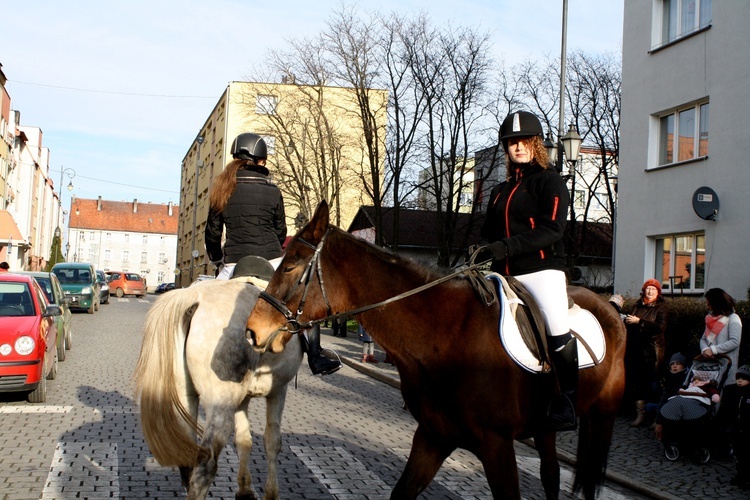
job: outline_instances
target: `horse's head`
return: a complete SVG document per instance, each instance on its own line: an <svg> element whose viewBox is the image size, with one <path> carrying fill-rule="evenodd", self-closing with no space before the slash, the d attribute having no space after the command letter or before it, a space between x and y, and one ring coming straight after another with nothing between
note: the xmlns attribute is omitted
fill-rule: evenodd
<svg viewBox="0 0 750 500"><path fill-rule="evenodd" d="M299 324L322 316L325 312L322 302L320 288L314 267L311 262L320 250L321 243L329 229L329 209L326 201L321 201L311 221L298 232L288 245L283 259L277 268L266 289L257 302L247 321L246 332L248 338L256 350L267 350L279 353L298 330Z"/></svg>

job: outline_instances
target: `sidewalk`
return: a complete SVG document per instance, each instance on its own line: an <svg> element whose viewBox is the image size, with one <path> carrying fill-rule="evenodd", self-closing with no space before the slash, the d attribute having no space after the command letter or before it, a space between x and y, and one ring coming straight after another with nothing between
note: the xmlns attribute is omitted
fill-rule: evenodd
<svg viewBox="0 0 750 500"><path fill-rule="evenodd" d="M607 479L647 496L657 499L672 500L695 498L748 499L748 493L728 484L736 471L732 460L712 458L707 464L699 464L683 458L671 463L664 457L662 444L652 438L652 432L647 428L631 428L629 424L630 418L617 417L608 464ZM346 337L333 337L331 328L321 327L321 347L334 350L346 365L400 390L400 379L395 366L384 362L385 352L376 344L375 355L379 363L361 363L362 345L356 332L349 331ZM568 463L574 463L577 446L577 432L558 433L557 442L559 459ZM525 444L532 446L531 440L526 440Z"/></svg>

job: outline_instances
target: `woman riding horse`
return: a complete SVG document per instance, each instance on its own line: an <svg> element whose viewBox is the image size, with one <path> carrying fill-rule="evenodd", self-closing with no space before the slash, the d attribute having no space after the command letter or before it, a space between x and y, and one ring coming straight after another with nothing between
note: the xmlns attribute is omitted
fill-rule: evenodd
<svg viewBox="0 0 750 500"><path fill-rule="evenodd" d="M551 361L562 393L549 403L547 422L550 429L556 431L576 430L575 408L578 382L577 340L570 333L568 325L568 302L564 269L566 265L563 238L569 203L569 197L564 181L557 172L548 168L548 156L542 140L543 130L538 118L530 112L521 111L512 113L501 124L501 138L507 157L508 179L493 189L481 233L482 240L490 242L486 249L493 259L491 270L504 275L512 275L527 288L537 301L545 317Z"/></svg>

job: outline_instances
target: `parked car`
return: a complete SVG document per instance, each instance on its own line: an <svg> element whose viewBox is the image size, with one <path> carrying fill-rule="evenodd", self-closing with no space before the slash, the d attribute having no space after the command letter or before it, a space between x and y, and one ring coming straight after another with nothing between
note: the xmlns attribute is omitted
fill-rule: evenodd
<svg viewBox="0 0 750 500"><path fill-rule="evenodd" d="M159 294L167 292L175 289L175 283L160 283L157 287L155 291L155 293Z"/></svg>
<svg viewBox="0 0 750 500"><path fill-rule="evenodd" d="M57 277L62 287L66 297L70 298L70 306L71 310L86 310L90 315L99 309L100 303L100 287L97 281L96 274L93 265L89 263L79 262L62 262L54 265L52 271Z"/></svg>
<svg viewBox="0 0 750 500"><path fill-rule="evenodd" d="M58 361L65 361L66 357L66 350L70 350L72 346L72 314L69 307L69 298L65 297L61 286L55 274L51 272L37 272L21 271L17 274L31 275L36 280L46 297L48 302L61 308L61 314L55 317L56 328L58 333L57 340L57 349Z"/></svg>
<svg viewBox="0 0 750 500"><path fill-rule="evenodd" d="M126 295L134 295L139 298L144 296L146 293L146 287L145 282L141 276L136 273L116 271L107 271L106 274L110 289L110 293L114 292L117 297L120 298Z"/></svg>
<svg viewBox="0 0 750 500"><path fill-rule="evenodd" d="M26 392L28 401L32 403L42 403L46 401L46 380L51 380L57 377L57 331L55 320L62 312L58 305L49 304L44 293L35 279L31 276L13 273L0 273L0 381L0 392Z"/></svg>
<svg viewBox="0 0 750 500"><path fill-rule="evenodd" d="M100 286L100 304L109 304L110 294L109 284L108 283L104 272L100 270L96 270L97 280Z"/></svg>

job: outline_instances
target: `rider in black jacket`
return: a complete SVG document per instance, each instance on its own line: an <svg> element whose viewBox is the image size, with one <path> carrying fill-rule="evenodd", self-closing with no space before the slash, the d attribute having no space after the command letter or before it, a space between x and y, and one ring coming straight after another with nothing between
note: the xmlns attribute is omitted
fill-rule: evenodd
<svg viewBox="0 0 750 500"><path fill-rule="evenodd" d="M538 118L531 113L522 111L510 114L501 125L501 140L508 157L508 180L493 188L480 238L488 244L483 251L491 254L492 259L491 269L503 275L512 275L527 288L535 298L547 321L547 338L551 362L560 387L560 394L549 403L546 426L555 431L574 430L577 424L575 410L577 397L578 375L577 342L569 330L563 237L569 204L569 195L564 181L556 171L549 168L548 154L542 140L543 130Z"/></svg>
<svg viewBox="0 0 750 500"><path fill-rule="evenodd" d="M269 171L266 167L267 147L261 136L253 133L244 133L237 136L231 147L232 160L216 178L210 194L210 207L205 232L205 243L209 258L220 270L217 279L230 279L238 261L248 255L258 256L269 260L282 257L282 247L287 231L283 198L279 188L269 178ZM313 374L330 374L341 368L341 362L321 355L320 328L316 326L300 336L308 356L308 362ZM225 230L225 241L222 250L222 234Z"/></svg>

